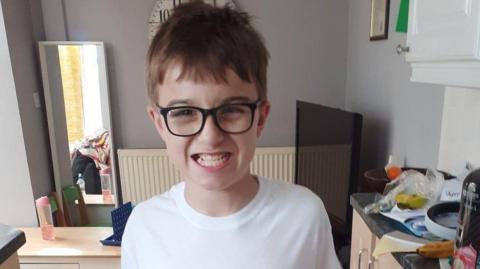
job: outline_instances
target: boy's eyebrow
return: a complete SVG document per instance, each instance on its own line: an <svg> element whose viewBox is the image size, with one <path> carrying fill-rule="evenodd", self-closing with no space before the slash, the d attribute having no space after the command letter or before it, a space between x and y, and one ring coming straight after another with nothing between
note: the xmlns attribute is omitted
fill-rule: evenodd
<svg viewBox="0 0 480 269"><path fill-rule="evenodd" d="M251 100L249 97L243 96L232 96L234 97L230 97L223 100L222 103L229 103L237 101L244 102L251 102L255 100Z"/></svg>
<svg viewBox="0 0 480 269"><path fill-rule="evenodd" d="M221 102L223 104L235 102L251 102L255 100L251 100L249 97L243 96L232 96L234 97L229 97L225 99ZM169 107L177 105L190 105L192 104L191 99L174 99L169 102L166 107Z"/></svg>
<svg viewBox="0 0 480 269"><path fill-rule="evenodd" d="M171 100L166 106L166 107L170 107L176 105L182 104L184 105L188 105L190 104L190 100L188 99L173 99L175 100Z"/></svg>

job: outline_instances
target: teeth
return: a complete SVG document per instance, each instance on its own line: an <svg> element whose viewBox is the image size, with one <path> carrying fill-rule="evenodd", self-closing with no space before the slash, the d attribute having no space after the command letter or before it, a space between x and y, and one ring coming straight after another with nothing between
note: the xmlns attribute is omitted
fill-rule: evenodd
<svg viewBox="0 0 480 269"><path fill-rule="evenodd" d="M227 160L228 158L228 154L226 153L222 153L224 154L198 154L199 157L197 161L203 166L213 167L221 164Z"/></svg>
<svg viewBox="0 0 480 269"><path fill-rule="evenodd" d="M216 161L220 160L225 157L226 154L199 154L200 159L204 161Z"/></svg>

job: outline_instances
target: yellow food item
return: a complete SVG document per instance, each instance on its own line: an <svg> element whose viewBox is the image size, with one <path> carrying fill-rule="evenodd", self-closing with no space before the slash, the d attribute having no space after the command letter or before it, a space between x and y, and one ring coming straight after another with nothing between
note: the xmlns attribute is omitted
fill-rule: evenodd
<svg viewBox="0 0 480 269"><path fill-rule="evenodd" d="M397 194L395 198L397 204L400 208L404 208L415 209L421 208L428 202L427 198L421 195L415 194L410 194L402 192L398 194Z"/></svg>
<svg viewBox="0 0 480 269"><path fill-rule="evenodd" d="M411 195L403 192L401 192L396 195L395 199L398 204L406 204L411 197Z"/></svg>
<svg viewBox="0 0 480 269"><path fill-rule="evenodd" d="M431 258L446 258L453 255L454 249L454 242L452 241L441 241L437 242L429 243L417 249L417 253L422 256L424 257Z"/></svg>

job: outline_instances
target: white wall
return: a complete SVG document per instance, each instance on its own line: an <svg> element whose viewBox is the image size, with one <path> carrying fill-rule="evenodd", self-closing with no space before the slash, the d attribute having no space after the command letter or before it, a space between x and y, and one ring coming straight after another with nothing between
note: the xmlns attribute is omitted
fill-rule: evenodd
<svg viewBox="0 0 480 269"><path fill-rule="evenodd" d="M0 223L16 226L32 226L37 224L34 206L33 195L25 148L15 85L13 76L12 67L7 40L2 6L0 4L0 85L2 85L0 92L0 125L2 130L0 132L0 141L2 141L2 154L0 154L0 162L3 168L0 174L0 204Z"/></svg>
<svg viewBox="0 0 480 269"><path fill-rule="evenodd" d="M447 87L445 94L445 101L443 114L441 140L439 154L438 168L458 175L464 168L467 160L475 167L480 167L480 89L472 89Z"/></svg>
<svg viewBox="0 0 480 269"><path fill-rule="evenodd" d="M263 35L272 56L268 76L269 97L273 105L271 117L264 134L259 142L259 146L294 146L295 128L295 100L300 99L343 108L345 104L345 94L347 31L347 0L304 0L300 1L278 0L273 1L239 0L239 4L243 9L256 17L254 21ZM108 72L110 87L114 135L118 148L159 148L163 146L147 116L145 107L147 103L144 82L144 61L148 43L148 22L155 0L134 1L128 0L63 0L42 0L42 6L48 7L49 14L44 16L47 41L62 36L62 31L66 32L66 38L73 41L104 41L106 45ZM58 7L63 1L65 14ZM59 23L63 17L66 23Z"/></svg>
<svg viewBox="0 0 480 269"><path fill-rule="evenodd" d="M394 154L401 159L406 158L406 165L424 167L436 167L438 158L444 90L442 86L410 82L411 67L405 61L404 56L396 55L395 48L398 44L405 44L407 34L395 32L395 26L400 0L391 0L389 34L388 40L370 42L368 36L369 30L370 0L349 0L349 18L348 37L346 103L347 107L364 115L364 127L362 149L361 171L381 166L386 163L388 154Z"/></svg>

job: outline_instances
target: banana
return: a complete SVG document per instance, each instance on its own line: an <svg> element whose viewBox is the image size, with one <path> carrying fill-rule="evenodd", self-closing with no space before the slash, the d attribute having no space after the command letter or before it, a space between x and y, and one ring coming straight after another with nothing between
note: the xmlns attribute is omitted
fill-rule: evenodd
<svg viewBox="0 0 480 269"><path fill-rule="evenodd" d="M421 208L428 202L428 198L418 194L410 194L402 192L401 192L396 195L395 199L397 203L397 205L401 208L405 208L416 209Z"/></svg>
<svg viewBox="0 0 480 269"><path fill-rule="evenodd" d="M422 246L417 249L417 254L418 254L424 257L431 258L446 258L452 256L454 251L454 241L436 241L438 242L434 242L426 244Z"/></svg>

